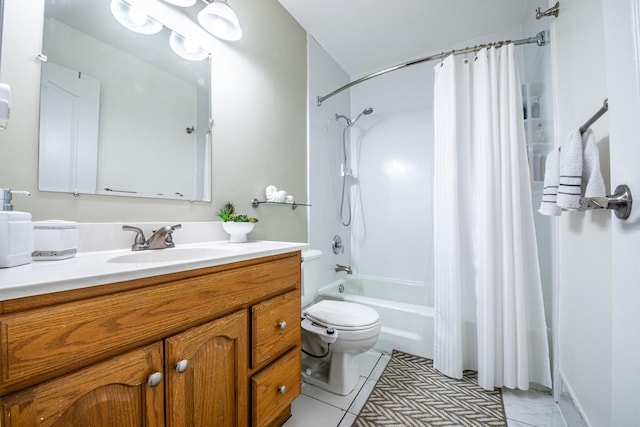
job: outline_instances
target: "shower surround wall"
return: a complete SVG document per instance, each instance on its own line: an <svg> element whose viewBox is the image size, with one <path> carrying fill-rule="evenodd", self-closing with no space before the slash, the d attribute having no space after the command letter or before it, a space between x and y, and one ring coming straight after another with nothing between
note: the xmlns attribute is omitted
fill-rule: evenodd
<svg viewBox="0 0 640 427"><path fill-rule="evenodd" d="M387 74L353 88L351 102L354 111L371 106L375 110L372 115L362 118L351 132L353 174L357 180L353 190L354 218L351 231L352 247L352 264L359 275L383 277L427 283L432 281L433 273L433 143L433 83L432 64L427 63L410 67Z"/></svg>
<svg viewBox="0 0 640 427"><path fill-rule="evenodd" d="M341 141L344 121L336 121L335 114L349 115L350 106L348 93L344 93L327 100L320 108L316 104L316 95L328 92L349 81L349 77L342 69L319 45L310 35L308 41L309 129L308 142L308 194L312 207L308 208L309 240L311 248L323 251L321 261L322 283L332 283L338 276L334 268L335 264L350 265L350 234L349 227L344 227L341 223L339 215L341 188L340 166L342 155ZM334 235L341 235L344 247L344 253L333 254L331 243Z"/></svg>
<svg viewBox="0 0 640 427"><path fill-rule="evenodd" d="M354 191L355 216L352 226L352 264L359 275L382 277L415 281L431 284L433 277L433 212L438 206L433 206L433 70L437 60L391 72L351 88L351 104L353 113L370 106L375 110L373 114L362 118L352 130L352 140L354 173L358 179ZM522 38L520 27L459 43L451 48L459 48L491 41Z"/></svg>
<svg viewBox="0 0 640 427"><path fill-rule="evenodd" d="M331 267L337 263L351 265L358 274L372 275L424 282L432 276L432 213L431 203L432 181L431 176L432 148L427 136L432 134L432 83L428 65L421 65L386 75L362 85L363 91L357 102L353 102L355 88L350 92L344 92L326 101L319 107L315 105L316 96L325 94L350 80L340 67L313 39L309 37L309 193L312 206L309 210L309 246L323 251L324 274L323 281L328 284L337 276ZM354 117L366 107L374 108L373 114L363 116L350 131L354 182L352 189L353 222L349 228L340 223L339 212L341 190L342 136L344 122L335 120L335 113ZM344 254L334 255L329 244L334 234L341 234L345 247Z"/></svg>

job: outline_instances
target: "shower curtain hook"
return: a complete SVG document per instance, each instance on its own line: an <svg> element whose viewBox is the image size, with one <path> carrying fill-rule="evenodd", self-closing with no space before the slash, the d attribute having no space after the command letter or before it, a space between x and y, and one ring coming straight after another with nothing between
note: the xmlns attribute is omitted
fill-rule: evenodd
<svg viewBox="0 0 640 427"><path fill-rule="evenodd" d="M440 66L443 67L444 63L444 51L441 51L441 61Z"/></svg>

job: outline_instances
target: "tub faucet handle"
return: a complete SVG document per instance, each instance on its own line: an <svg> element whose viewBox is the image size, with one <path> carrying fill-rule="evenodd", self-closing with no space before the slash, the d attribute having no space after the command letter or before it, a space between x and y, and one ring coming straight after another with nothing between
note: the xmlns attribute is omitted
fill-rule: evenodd
<svg viewBox="0 0 640 427"><path fill-rule="evenodd" d="M332 247L334 254L344 253L344 248L341 237L339 235L335 235L332 241Z"/></svg>

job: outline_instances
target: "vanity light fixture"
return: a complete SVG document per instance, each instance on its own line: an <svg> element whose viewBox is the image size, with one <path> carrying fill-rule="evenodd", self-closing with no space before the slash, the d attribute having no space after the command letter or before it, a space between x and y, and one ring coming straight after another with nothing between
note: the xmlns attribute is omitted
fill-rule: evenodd
<svg viewBox="0 0 640 427"><path fill-rule="evenodd" d="M146 13L137 6L131 4L124 0L111 0L110 7L111 12L117 21L126 28L137 33L148 35L155 34L161 31L164 26L146 14Z"/></svg>
<svg viewBox="0 0 640 427"><path fill-rule="evenodd" d="M196 0L164 0L165 2L176 6L183 7L188 7L193 6L196 2Z"/></svg>
<svg viewBox="0 0 640 427"><path fill-rule="evenodd" d="M225 1L214 1L202 0L209 5L199 12L197 17L200 24L203 28L215 36L224 40L233 41L239 40L242 36L242 30L237 15Z"/></svg>
<svg viewBox="0 0 640 427"><path fill-rule="evenodd" d="M193 61L199 61L207 58L209 54L197 44L188 38L182 36L174 31L172 31L169 40L170 47L177 55L185 59Z"/></svg>

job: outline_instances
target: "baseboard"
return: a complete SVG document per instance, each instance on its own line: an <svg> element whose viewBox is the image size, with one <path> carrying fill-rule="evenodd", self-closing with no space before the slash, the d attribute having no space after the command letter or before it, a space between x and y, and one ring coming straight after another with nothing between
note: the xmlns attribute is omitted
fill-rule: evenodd
<svg viewBox="0 0 640 427"><path fill-rule="evenodd" d="M569 427L592 427L573 391L563 372L559 369L558 371L560 380L559 388L560 392L560 397L558 404L560 411L565 423Z"/></svg>

